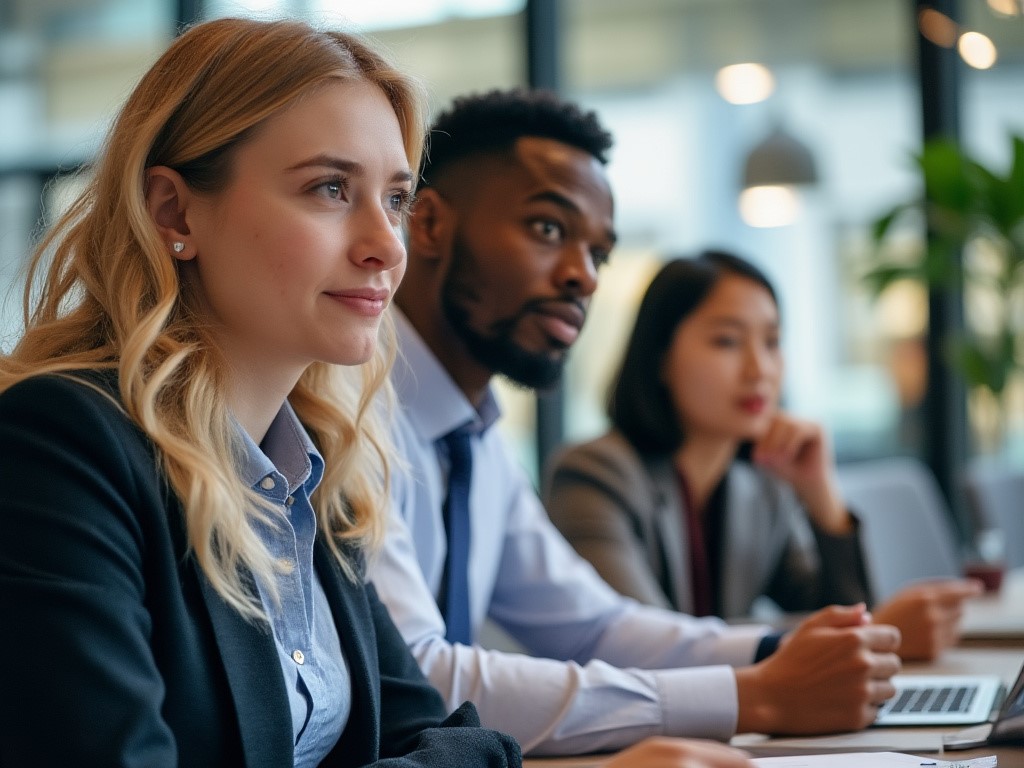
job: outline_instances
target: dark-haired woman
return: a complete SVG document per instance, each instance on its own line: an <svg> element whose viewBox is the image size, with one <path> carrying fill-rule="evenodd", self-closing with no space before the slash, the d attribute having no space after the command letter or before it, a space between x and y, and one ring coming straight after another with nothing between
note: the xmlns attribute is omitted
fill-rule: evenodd
<svg viewBox="0 0 1024 768"><path fill-rule="evenodd" d="M598 439L566 450L552 465L546 495L547 508L557 527L615 589L640 601L698 615L748 616L758 597L767 596L785 611L807 611L829 604L870 602L856 519L840 498L829 441L821 426L778 410L783 367L778 304L772 285L756 266L732 254L710 250L695 258L671 260L657 274L645 294L608 407L613 429ZM873 611L877 621L898 626L903 637L900 653L904 659L932 659L956 640L963 599L979 592L974 581L944 580L910 586Z"/></svg>

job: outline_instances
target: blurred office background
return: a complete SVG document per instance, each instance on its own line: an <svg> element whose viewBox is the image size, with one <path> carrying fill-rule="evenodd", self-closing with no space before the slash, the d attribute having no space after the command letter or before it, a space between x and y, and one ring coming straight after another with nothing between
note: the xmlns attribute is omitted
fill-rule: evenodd
<svg viewBox="0 0 1024 768"><path fill-rule="evenodd" d="M734 249L760 264L780 288L787 364L786 401L791 410L826 423L841 461L895 455L926 455L933 435L921 413L926 381L927 294L919 285L898 285L874 302L861 279L873 247L869 230L874 217L921 186L911 158L922 142L922 96L917 51L920 8L910 0L563 0L557 3L561 92L598 112L617 139L609 169L615 191L620 244L608 266L565 379L557 435L566 440L584 439L604 429L604 396L640 295L661 259L710 246ZM110 118L136 79L168 43L182 21L226 15L295 16L365 32L389 49L398 62L424 79L436 111L460 93L527 83L526 1L518 0L0 0L0 341L8 349L18 335L21 296L11 289L39 227L77 187L70 172L93 156ZM957 58L960 140L972 154L997 167L1010 164L1010 134L1024 134L1024 20L1020 0L959 0L946 44ZM968 459L988 453L1024 465L1024 383L1014 378L997 419L983 397L968 396L963 453ZM751 154L781 132L785 146L806 152L813 174L769 200L740 196L744 169ZM502 387L509 416L504 426L531 471L537 473L537 417L533 396Z"/></svg>

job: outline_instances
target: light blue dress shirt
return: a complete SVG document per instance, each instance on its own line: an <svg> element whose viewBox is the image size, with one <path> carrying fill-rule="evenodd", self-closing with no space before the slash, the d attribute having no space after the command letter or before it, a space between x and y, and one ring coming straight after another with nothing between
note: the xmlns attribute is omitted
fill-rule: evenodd
<svg viewBox="0 0 1024 768"><path fill-rule="evenodd" d="M313 547L318 525L309 499L323 476L324 462L287 401L272 423L260 447L239 427L246 453L240 472L244 483L280 509L287 519L280 530L260 528L260 535L281 568L276 585L281 603L275 604L263 584L257 584L263 607L270 620L289 699L295 747L294 768L315 768L336 744L348 719L351 705L351 683L330 608L313 564Z"/></svg>
<svg viewBox="0 0 1024 768"><path fill-rule="evenodd" d="M484 725L509 732L532 754L565 754L621 748L646 736L660 734L729 738L736 727L737 698L733 666L750 663L766 627L730 628L717 619L699 619L640 605L613 592L552 526L531 483L493 426L501 414L492 395L475 410L403 316L395 313L402 353L392 375L401 406L394 421L395 443L408 471L394 473L393 520L382 553L370 562L370 576L417 660L451 708L468 698L477 705ZM532 657L446 643L443 621L435 603L445 559L446 540L442 518L445 468L437 441L452 428L469 422L475 425L471 508L470 599L474 637L488 616L533 654Z"/></svg>

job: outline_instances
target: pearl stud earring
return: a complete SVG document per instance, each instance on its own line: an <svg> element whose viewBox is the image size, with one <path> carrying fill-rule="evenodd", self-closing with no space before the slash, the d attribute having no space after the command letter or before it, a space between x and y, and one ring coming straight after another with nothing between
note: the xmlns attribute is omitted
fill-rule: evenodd
<svg viewBox="0 0 1024 768"><path fill-rule="evenodd" d="M179 254L183 252L185 248L185 244L181 241L177 241L172 244L172 248L174 252Z"/></svg>

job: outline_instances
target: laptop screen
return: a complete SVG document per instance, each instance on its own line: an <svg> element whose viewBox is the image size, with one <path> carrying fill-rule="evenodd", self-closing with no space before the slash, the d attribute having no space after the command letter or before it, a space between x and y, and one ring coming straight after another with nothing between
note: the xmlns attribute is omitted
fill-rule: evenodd
<svg viewBox="0 0 1024 768"><path fill-rule="evenodd" d="M994 742L1024 742L1024 667L1022 667L1015 682L1008 692L998 717L993 725L989 741Z"/></svg>

